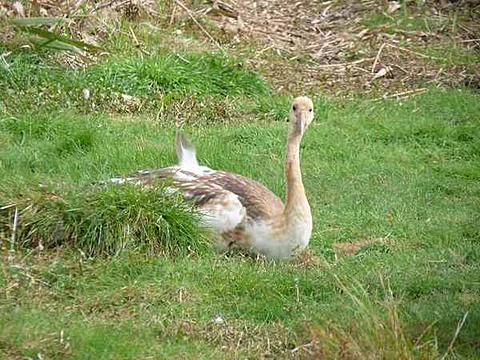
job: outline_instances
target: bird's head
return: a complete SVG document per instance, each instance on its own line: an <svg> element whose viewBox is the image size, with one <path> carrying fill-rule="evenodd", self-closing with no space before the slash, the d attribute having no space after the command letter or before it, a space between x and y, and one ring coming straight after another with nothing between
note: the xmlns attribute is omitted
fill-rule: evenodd
<svg viewBox="0 0 480 360"><path fill-rule="evenodd" d="M289 116L289 133L292 135L303 135L306 129L310 124L314 118L314 114L313 103L311 99L305 96L302 96L295 98L291 106Z"/></svg>

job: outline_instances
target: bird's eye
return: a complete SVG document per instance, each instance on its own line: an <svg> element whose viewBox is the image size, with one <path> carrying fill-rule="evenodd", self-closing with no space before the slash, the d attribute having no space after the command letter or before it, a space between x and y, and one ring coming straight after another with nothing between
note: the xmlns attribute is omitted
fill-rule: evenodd
<svg viewBox="0 0 480 360"><path fill-rule="evenodd" d="M295 110L296 112L296 106L294 104L292 108L294 112Z"/></svg>
<svg viewBox="0 0 480 360"><path fill-rule="evenodd" d="M311 108L310 107L309 112L312 112L314 110Z"/></svg>

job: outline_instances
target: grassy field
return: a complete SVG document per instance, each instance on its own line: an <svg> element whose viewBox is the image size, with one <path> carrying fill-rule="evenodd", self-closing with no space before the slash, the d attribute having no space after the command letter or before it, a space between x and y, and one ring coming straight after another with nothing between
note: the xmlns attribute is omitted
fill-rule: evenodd
<svg viewBox="0 0 480 360"><path fill-rule="evenodd" d="M358 95L342 98L312 92L317 114L302 143L302 171L315 222L309 251L295 260L279 261L213 253L206 234L195 227L195 213L179 199L157 195L160 189L103 186L100 181L140 169L170 165L176 161L173 143L175 126L182 126L193 142L202 163L215 168L236 172L259 180L276 193L284 197L283 160L288 106L295 93L274 91L269 83L232 54L178 50L153 43L148 32L137 31L137 36L149 46L150 56L132 54L122 31L106 39L103 45L113 53L94 65L79 69L59 65L59 54L46 51L33 51L19 47L18 39L1 49L6 65L0 69L0 241L2 256L0 279L0 357L8 359L245 358L366 359L472 359L480 357L480 96L474 89L429 87L423 94L400 100L384 100Z"/></svg>

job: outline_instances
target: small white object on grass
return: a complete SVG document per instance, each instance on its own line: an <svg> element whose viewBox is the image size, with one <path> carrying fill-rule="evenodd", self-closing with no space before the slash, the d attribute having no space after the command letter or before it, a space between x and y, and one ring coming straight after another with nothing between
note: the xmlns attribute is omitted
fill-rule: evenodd
<svg viewBox="0 0 480 360"><path fill-rule="evenodd" d="M225 321L221 315L217 315L212 321L214 322L212 323L219 324L223 324Z"/></svg>
<svg viewBox="0 0 480 360"><path fill-rule="evenodd" d="M84 100L88 100L90 97L90 90L85 88L85 89L82 90L82 95L84 99Z"/></svg>
<svg viewBox="0 0 480 360"><path fill-rule="evenodd" d="M12 4L12 7L19 17L25 18L25 13L24 8L21 2L19 1L17 1Z"/></svg>
<svg viewBox="0 0 480 360"><path fill-rule="evenodd" d="M121 94L121 96L124 102L127 103L132 101L133 99L134 101L134 97L130 95L126 94Z"/></svg>
<svg viewBox="0 0 480 360"><path fill-rule="evenodd" d="M373 76L372 80L374 80L378 78L383 77L388 73L390 69L387 67L383 67Z"/></svg>
<svg viewBox="0 0 480 360"><path fill-rule="evenodd" d="M388 14L392 14L396 12L397 10L401 8L401 6L399 2L397 1L391 1L388 6L387 12Z"/></svg>

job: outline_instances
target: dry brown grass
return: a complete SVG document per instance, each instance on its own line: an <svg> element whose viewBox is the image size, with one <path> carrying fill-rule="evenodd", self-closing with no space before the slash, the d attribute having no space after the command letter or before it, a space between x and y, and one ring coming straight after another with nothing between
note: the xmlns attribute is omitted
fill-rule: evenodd
<svg viewBox="0 0 480 360"><path fill-rule="evenodd" d="M317 2L305 1L265 1L237 0L230 2L234 12L215 12L212 18L224 31L231 33L238 42L251 38L260 39L263 44L251 61L252 65L263 71L279 90L286 90L290 92L307 92L318 89L340 94L354 91L390 94L401 92L427 84L456 86L472 83L475 87L479 78L479 68L472 69L465 65L446 65L447 57L430 55L426 48L455 46L469 51L480 47L480 27L475 20L480 18L480 8L473 4L463 3L456 7L450 3L430 1L423 5L410 4L406 10L398 4L379 1L364 1L358 2L336 1ZM402 11L408 11L406 18L425 17L439 25L434 28L419 23L419 28L409 29L407 25L402 24L403 18L395 21ZM366 24L367 20L376 15L383 16L395 25L388 27L383 24Z"/></svg>
<svg viewBox="0 0 480 360"><path fill-rule="evenodd" d="M179 35L171 38L179 41L168 41L169 46L176 48L193 47L214 50L219 48L225 52L242 56L236 49L253 49L254 53L247 61L249 66L263 73L277 90L297 93L319 91L335 94L345 94L353 92L370 93L386 96L412 96L417 93L403 93L430 85L447 86L470 86L478 89L480 81L480 66L461 60L452 61L452 56L443 53L441 49L473 53L480 48L480 8L473 2L464 1L457 4L448 2L428 1L421 6L411 2L404 7L394 2L364 0L360 2L334 1L321 2L276 0L272 1L235 0L202 2L194 5L189 1L166 1L159 6L152 0L106 0L99 2L77 0L59 2L39 0L22 9L26 16L66 16L68 20L62 31L79 40L97 45L125 19L156 28L172 27ZM62 55L62 62L72 66L82 66L97 61L92 54ZM131 27L127 34L138 49L148 56L152 55L142 42L142 38ZM17 9L0 1L0 18L19 16ZM194 46L191 40L185 45L180 40L184 32L196 32L202 46ZM4 31L3 40L11 38L12 31Z"/></svg>
<svg viewBox="0 0 480 360"><path fill-rule="evenodd" d="M402 318L399 311L401 300L394 296L388 284L384 284L385 297L383 301L373 302L369 300L367 291L360 285L348 288L337 277L338 285L348 300L345 306L350 310L354 310L355 314L348 325L339 326L337 322L332 320L314 324L306 324L304 331L308 341L296 348L299 358L306 359L333 359L352 360L391 359L409 360L414 359L437 359L438 355L435 340L433 334L432 326L427 326L423 328L419 337L414 340L408 334L406 323Z"/></svg>

